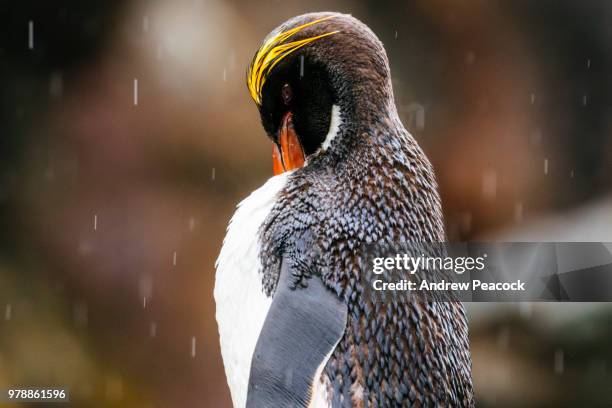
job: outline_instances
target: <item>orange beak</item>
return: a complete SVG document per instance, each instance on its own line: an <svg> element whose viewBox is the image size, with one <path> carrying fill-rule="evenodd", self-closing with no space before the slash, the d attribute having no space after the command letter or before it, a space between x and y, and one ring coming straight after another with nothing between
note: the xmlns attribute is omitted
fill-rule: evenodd
<svg viewBox="0 0 612 408"><path fill-rule="evenodd" d="M305 161L305 154L293 126L292 119L292 112L286 113L281 122L279 137L280 148L275 142L273 145L273 167L274 175L277 175L287 171L302 167Z"/></svg>

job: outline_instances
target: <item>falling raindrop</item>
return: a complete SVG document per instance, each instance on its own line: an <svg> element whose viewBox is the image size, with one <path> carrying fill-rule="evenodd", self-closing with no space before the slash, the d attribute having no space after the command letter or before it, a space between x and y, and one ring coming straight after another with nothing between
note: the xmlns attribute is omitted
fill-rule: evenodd
<svg viewBox="0 0 612 408"><path fill-rule="evenodd" d="M563 374L564 370L564 354L563 350L559 349L558 348L555 352L554 357L554 370L555 374L559 375Z"/></svg>
<svg viewBox="0 0 612 408"><path fill-rule="evenodd" d="M424 130L425 126L425 110L424 106L416 102L412 103L405 107L408 116L407 121L407 128L416 130L420 131Z"/></svg>
<svg viewBox="0 0 612 408"><path fill-rule="evenodd" d="M212 170L211 174L211 178L214 182L216 175L216 168L213 167Z"/></svg>
<svg viewBox="0 0 612 408"><path fill-rule="evenodd" d="M54 98L60 98L63 94L63 77L61 72L55 72L50 76L49 91L50 95Z"/></svg>
<svg viewBox="0 0 612 408"><path fill-rule="evenodd" d="M586 65L588 70L589 69L590 69L591 64L591 60L589 59L587 59Z"/></svg>
<svg viewBox="0 0 612 408"><path fill-rule="evenodd" d="M398 37L398 30L395 30L395 38L397 41Z"/></svg>
<svg viewBox="0 0 612 408"><path fill-rule="evenodd" d="M133 102L134 106L137 106L138 104L138 79L136 78L134 78L133 83Z"/></svg>
<svg viewBox="0 0 612 408"><path fill-rule="evenodd" d="M5 312L4 317L6 321L7 321L11 320L12 316L12 305L10 304L6 304L5 308Z"/></svg>
<svg viewBox="0 0 612 408"><path fill-rule="evenodd" d="M587 104L587 95L585 95L587 94L583 95L582 100L582 106L586 106Z"/></svg>
<svg viewBox="0 0 612 408"><path fill-rule="evenodd" d="M490 169L483 174L482 188L482 192L485 199L489 200L493 200L496 198L497 188L497 174L494 170Z"/></svg>
<svg viewBox="0 0 612 408"><path fill-rule="evenodd" d="M301 79L304 75L304 57L302 54L300 57L300 71L299 73Z"/></svg>
<svg viewBox="0 0 612 408"><path fill-rule="evenodd" d="M151 338L155 338L157 333L157 323L155 322L151 322L149 326L149 334Z"/></svg>
<svg viewBox="0 0 612 408"><path fill-rule="evenodd" d="M147 298L145 297L143 297L143 309L145 309L147 304Z"/></svg>
<svg viewBox="0 0 612 408"><path fill-rule="evenodd" d="M536 96L533 92L530 97L530 100L532 105L535 104L535 100Z"/></svg>
<svg viewBox="0 0 612 408"><path fill-rule="evenodd" d="M188 226L189 230L190 231L194 231L196 222L196 219L194 217L190 217Z"/></svg>
<svg viewBox="0 0 612 408"><path fill-rule="evenodd" d="M28 47L31 51L34 47L34 24L32 20L28 21Z"/></svg>
<svg viewBox="0 0 612 408"><path fill-rule="evenodd" d="M98 218L97 214L94 214L94 220L93 227L94 231L97 231L98 219Z"/></svg>
<svg viewBox="0 0 612 408"><path fill-rule="evenodd" d="M175 250L173 253L173 258L172 262L173 266L176 266L177 262L177 253Z"/></svg>
<svg viewBox="0 0 612 408"><path fill-rule="evenodd" d="M574 178L574 174L575 175L573 168L570 172L570 178Z"/></svg>
<svg viewBox="0 0 612 408"><path fill-rule="evenodd" d="M545 160L544 158L544 174L547 175L549 170L549 161L547 157Z"/></svg>
<svg viewBox="0 0 612 408"><path fill-rule="evenodd" d="M194 358L195 358L196 352L196 337L194 336L192 336L191 341L191 357Z"/></svg>
<svg viewBox="0 0 612 408"><path fill-rule="evenodd" d="M227 82L227 71L224 67L223 72L223 81L226 82Z"/></svg>

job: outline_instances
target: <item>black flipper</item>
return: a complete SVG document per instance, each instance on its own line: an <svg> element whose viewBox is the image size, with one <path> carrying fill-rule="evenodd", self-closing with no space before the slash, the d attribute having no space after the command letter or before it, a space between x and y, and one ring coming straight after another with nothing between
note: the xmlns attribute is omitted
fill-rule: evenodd
<svg viewBox="0 0 612 408"><path fill-rule="evenodd" d="M319 276L314 276L308 280L308 287L298 285L296 289L290 289L292 272L289 262L283 262L277 288L254 352L250 373L246 408L307 407L311 397L311 392L316 371L344 334L347 318L347 307L332 290L325 287Z"/></svg>

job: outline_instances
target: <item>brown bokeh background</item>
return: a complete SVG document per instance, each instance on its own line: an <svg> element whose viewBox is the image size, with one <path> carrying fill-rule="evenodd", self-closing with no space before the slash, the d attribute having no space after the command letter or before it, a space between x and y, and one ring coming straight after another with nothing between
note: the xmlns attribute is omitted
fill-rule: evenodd
<svg viewBox="0 0 612 408"><path fill-rule="evenodd" d="M218 344L213 302L214 262L235 204L271 175L270 144L259 124L257 112L245 88L245 69L262 38L276 25L294 15L308 11L333 10L350 13L367 23L384 42L390 59L396 100L401 118L432 160L439 180L450 240L483 239L612 241L612 6L605 1L461 2L446 0L404 2L183 0L60 2L4 2L0 11L4 33L0 47L0 387L53 385L69 387L73 406L160 407L230 407ZM480 406L611 405L612 363L612 309L607 305L549 304L495 305L468 305L476 390Z"/></svg>

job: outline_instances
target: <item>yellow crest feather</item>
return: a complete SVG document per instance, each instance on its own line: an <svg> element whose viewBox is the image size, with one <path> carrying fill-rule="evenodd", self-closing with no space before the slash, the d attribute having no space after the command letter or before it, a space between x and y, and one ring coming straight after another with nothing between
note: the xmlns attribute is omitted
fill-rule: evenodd
<svg viewBox="0 0 612 408"><path fill-rule="evenodd" d="M335 31L296 41L285 43L292 36L305 28L334 17L333 15L301 25L285 32L281 32L268 39L260 48L255 56L247 74L247 85L251 96L257 105L261 105L261 95L263 87L269 73L281 60L298 49L318 39L337 33L339 31Z"/></svg>

